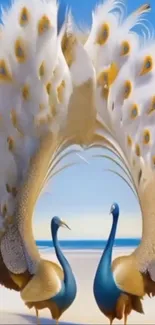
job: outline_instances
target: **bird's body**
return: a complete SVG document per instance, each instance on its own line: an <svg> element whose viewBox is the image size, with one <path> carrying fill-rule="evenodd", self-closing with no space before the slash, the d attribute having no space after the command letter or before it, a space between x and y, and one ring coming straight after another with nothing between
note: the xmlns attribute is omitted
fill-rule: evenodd
<svg viewBox="0 0 155 325"><path fill-rule="evenodd" d="M63 312L68 309L73 302L76 296L77 290L76 282L71 267L62 252L59 245L57 234L59 227L64 226L68 226L57 217L52 218L51 229L53 241L53 244L55 249L56 255L61 266L61 267L55 263L48 261L44 260L42 270L40 270L41 275L46 276L46 272L50 273L52 274L51 281L49 285L50 288L53 288L53 293L50 289L51 298L39 301L40 288L43 287L41 283L36 282L36 277L34 278L32 277L28 285L22 292L22 297L26 304L30 308L34 307L37 311L41 309L47 308L51 311L52 318L58 321ZM33 284L30 284L32 280ZM48 288L48 282L47 284L47 290ZM41 282L41 276L40 279Z"/></svg>
<svg viewBox="0 0 155 325"><path fill-rule="evenodd" d="M126 324L127 317L130 313L132 309L135 309L136 311L143 312L142 306L140 302L136 297L132 296L120 289L115 280L112 268L112 252L117 226L119 215L119 207L117 203L114 203L111 208L111 212L113 216L113 222L110 234L106 246L104 250L96 272L93 289L96 302L99 308L109 319L111 324L114 318L120 319L124 316L124 324Z"/></svg>

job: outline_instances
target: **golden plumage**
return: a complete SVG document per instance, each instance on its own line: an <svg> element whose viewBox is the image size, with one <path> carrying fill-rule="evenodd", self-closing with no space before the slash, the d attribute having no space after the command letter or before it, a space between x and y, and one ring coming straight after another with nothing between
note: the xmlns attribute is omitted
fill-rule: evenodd
<svg viewBox="0 0 155 325"><path fill-rule="evenodd" d="M132 139L128 134L127 139L127 143L130 148L132 145Z"/></svg>
<svg viewBox="0 0 155 325"><path fill-rule="evenodd" d="M63 100L63 95L65 86L65 82L63 79L62 81L58 87L57 90L58 98L59 102L62 102Z"/></svg>
<svg viewBox="0 0 155 325"><path fill-rule="evenodd" d="M129 42L125 41L123 41L121 45L121 49L120 54L121 56L125 56L129 54L130 52L130 46Z"/></svg>
<svg viewBox="0 0 155 325"><path fill-rule="evenodd" d="M26 55L26 51L25 47L24 40L20 38L18 38L15 43L14 48L15 55L18 62L21 63L25 63L26 59L27 59Z"/></svg>
<svg viewBox="0 0 155 325"><path fill-rule="evenodd" d="M40 78L44 77L45 71L45 62L42 62L39 68L39 74Z"/></svg>
<svg viewBox="0 0 155 325"><path fill-rule="evenodd" d="M38 26L38 32L39 36L43 35L43 33L47 32L51 27L51 23L49 17L45 15L44 14L40 20L39 19Z"/></svg>
<svg viewBox="0 0 155 325"><path fill-rule="evenodd" d="M108 24L107 23L103 23L98 32L97 39L96 37L96 42L97 44L102 46L103 45L106 43L109 37L110 33L110 28Z"/></svg>
<svg viewBox="0 0 155 325"><path fill-rule="evenodd" d="M126 82L125 80L124 89L124 99L126 99L130 96L132 89L132 85L130 81L128 79Z"/></svg>
<svg viewBox="0 0 155 325"><path fill-rule="evenodd" d="M151 56L146 56L144 59L143 65L141 70L140 72L140 76L142 76L150 72L151 70L152 72L153 66L153 60Z"/></svg>
<svg viewBox="0 0 155 325"><path fill-rule="evenodd" d="M1 59L0 62L0 81L3 82L10 82L12 81L12 77L11 72L10 73L8 66L7 68L7 64L4 59Z"/></svg>
<svg viewBox="0 0 155 325"><path fill-rule="evenodd" d="M130 114L131 118L132 119L136 119L136 117L137 117L139 112L138 107L136 104L134 104L131 109L131 116Z"/></svg>
<svg viewBox="0 0 155 325"><path fill-rule="evenodd" d="M28 101L30 98L30 86L27 84L25 84L22 89L22 96L25 101Z"/></svg>
<svg viewBox="0 0 155 325"><path fill-rule="evenodd" d="M11 152L12 151L14 147L14 139L10 136L7 138L8 148Z"/></svg>
<svg viewBox="0 0 155 325"><path fill-rule="evenodd" d="M70 33L65 32L62 39L61 44L63 54L67 63L69 67L71 66L74 60L74 49L77 41L75 35L74 35Z"/></svg>
<svg viewBox="0 0 155 325"><path fill-rule="evenodd" d="M143 132L143 144L148 145L150 143L151 137L150 131L147 129L146 128Z"/></svg>
<svg viewBox="0 0 155 325"><path fill-rule="evenodd" d="M28 23L30 19L30 15L29 10L25 7L23 7L20 13L19 20L19 24L23 27L25 27Z"/></svg>
<svg viewBox="0 0 155 325"><path fill-rule="evenodd" d="M148 111L148 114L150 114L155 111L155 96L152 97L152 98L150 107Z"/></svg>

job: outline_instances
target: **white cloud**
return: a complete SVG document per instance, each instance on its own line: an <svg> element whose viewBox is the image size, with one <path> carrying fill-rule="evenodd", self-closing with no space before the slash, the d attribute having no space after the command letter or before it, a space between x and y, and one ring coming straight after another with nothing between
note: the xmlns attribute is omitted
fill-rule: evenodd
<svg viewBox="0 0 155 325"><path fill-rule="evenodd" d="M69 225L71 227L72 231L62 228L59 232L59 238L62 239L107 239L111 228L112 222L112 215L96 215L74 216L63 218ZM141 237L141 216L129 215L131 216L125 214L120 216L118 224L116 236L117 238L134 237ZM35 238L42 240L47 240L51 239L50 224L51 218L45 215L41 220L37 221L37 217L36 215L33 229Z"/></svg>

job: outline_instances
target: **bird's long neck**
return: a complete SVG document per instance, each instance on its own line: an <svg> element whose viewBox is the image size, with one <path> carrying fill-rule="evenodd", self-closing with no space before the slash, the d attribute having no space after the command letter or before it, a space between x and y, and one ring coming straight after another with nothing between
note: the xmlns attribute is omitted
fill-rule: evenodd
<svg viewBox="0 0 155 325"><path fill-rule="evenodd" d="M115 236L117 227L118 219L118 215L114 215L116 216L113 216L113 222L110 234L105 248L100 261L99 268L104 262L104 266L107 265L107 267L111 267L112 251L112 250L114 243Z"/></svg>
<svg viewBox="0 0 155 325"><path fill-rule="evenodd" d="M64 273L64 283L66 284L68 283L71 276L73 276L73 274L70 266L67 260L63 254L60 247L57 234L58 234L58 230L53 230L52 228L52 234L54 247L55 249L56 255L63 269Z"/></svg>

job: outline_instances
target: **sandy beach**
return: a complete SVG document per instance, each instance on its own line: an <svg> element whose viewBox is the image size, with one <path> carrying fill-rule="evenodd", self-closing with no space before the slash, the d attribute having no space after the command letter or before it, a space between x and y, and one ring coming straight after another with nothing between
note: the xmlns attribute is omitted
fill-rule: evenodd
<svg viewBox="0 0 155 325"><path fill-rule="evenodd" d="M76 299L72 305L64 314L61 318L61 323L66 322L72 324L108 324L107 320L98 309L95 302L92 291L92 285L96 269L102 252L100 251L68 251L63 251L72 266L77 282L78 288L78 293ZM1 287L0 290L0 324L36 324L35 311L33 310L28 310L22 301L19 294ZM146 297L143 302L145 314L143 316L133 311L128 320L128 324L155 324L155 311L154 307L155 303L155 298ZM49 311L45 309L46 310L40 311L40 318L41 324L49 324L53 323L50 317ZM41 251L41 255L45 258L56 261L56 257L52 249ZM134 249L124 249L114 248L113 258L119 255L128 254ZM114 320L114 324L123 324L123 321Z"/></svg>

